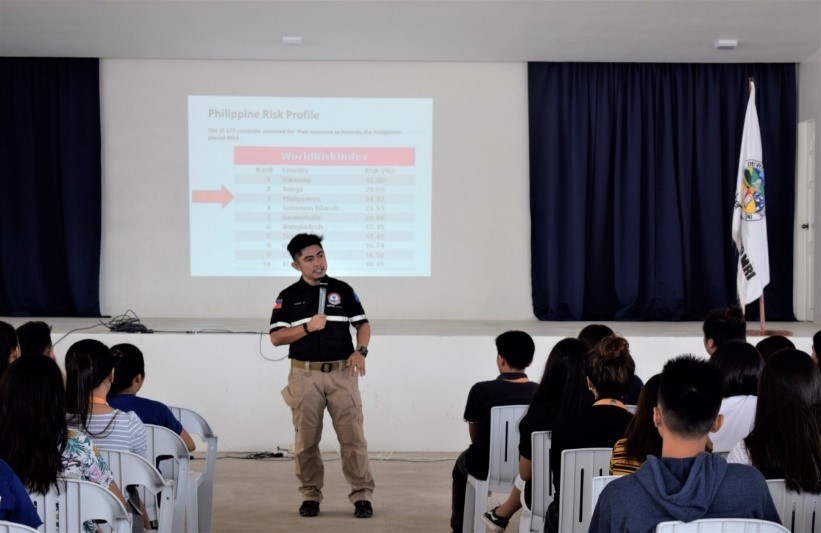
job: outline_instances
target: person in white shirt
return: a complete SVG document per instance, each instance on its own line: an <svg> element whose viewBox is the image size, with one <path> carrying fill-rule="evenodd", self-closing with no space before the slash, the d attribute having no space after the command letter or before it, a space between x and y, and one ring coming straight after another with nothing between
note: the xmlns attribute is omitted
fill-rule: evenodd
<svg viewBox="0 0 821 533"><path fill-rule="evenodd" d="M709 361L722 370L724 377L723 397L720 412L724 419L724 423L718 431L710 434L714 452L729 452L738 442L749 434L753 427L757 400L758 383L764 364L763 358L754 346L744 341L735 340L727 342L719 346Z"/></svg>

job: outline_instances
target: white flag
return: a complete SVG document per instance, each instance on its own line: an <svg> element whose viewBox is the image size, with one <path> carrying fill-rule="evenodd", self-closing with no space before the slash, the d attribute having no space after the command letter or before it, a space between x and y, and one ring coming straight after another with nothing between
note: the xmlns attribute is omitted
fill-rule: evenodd
<svg viewBox="0 0 821 533"><path fill-rule="evenodd" d="M765 211L765 181L759 125L755 103L755 88L752 82L746 114L740 151L732 226L732 237L738 250L739 256L737 278L737 290L742 307L762 296L764 287L768 284L770 279Z"/></svg>

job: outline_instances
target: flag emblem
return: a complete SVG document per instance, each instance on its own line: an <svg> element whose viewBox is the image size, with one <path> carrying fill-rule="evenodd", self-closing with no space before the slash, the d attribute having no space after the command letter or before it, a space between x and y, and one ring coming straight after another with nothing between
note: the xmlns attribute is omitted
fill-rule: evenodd
<svg viewBox="0 0 821 533"><path fill-rule="evenodd" d="M755 160L747 160L742 179L742 193L741 197L742 217L749 221L760 220L764 218L765 202L765 197L764 190L765 186L764 171L761 161Z"/></svg>
<svg viewBox="0 0 821 533"><path fill-rule="evenodd" d="M277 299L275 302L273 309L275 310L277 309L281 309L282 307L282 299Z"/></svg>

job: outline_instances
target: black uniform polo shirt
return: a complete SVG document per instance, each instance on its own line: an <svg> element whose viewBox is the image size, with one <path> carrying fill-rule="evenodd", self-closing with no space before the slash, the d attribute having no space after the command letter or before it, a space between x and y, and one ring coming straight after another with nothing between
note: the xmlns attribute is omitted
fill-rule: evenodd
<svg viewBox="0 0 821 533"><path fill-rule="evenodd" d="M328 319L324 330L311 332L290 345L289 358L303 361L324 362L347 359L354 350L350 329L350 324L357 325L367 322L364 310L357 296L350 285L340 280L326 276L322 281L327 283L325 314ZM300 280L285 289L278 295L273 308L270 324L270 333L286 327L298 326L307 322L318 313L319 295L319 286L313 286L307 283L300 276Z"/></svg>

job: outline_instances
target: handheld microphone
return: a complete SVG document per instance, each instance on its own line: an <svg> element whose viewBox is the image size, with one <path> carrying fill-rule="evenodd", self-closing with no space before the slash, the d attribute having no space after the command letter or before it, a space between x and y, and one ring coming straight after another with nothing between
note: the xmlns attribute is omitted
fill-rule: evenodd
<svg viewBox="0 0 821 533"><path fill-rule="evenodd" d="M327 282L320 282L319 287L319 293L318 314L321 315L325 313L325 309L327 293L327 289L328 285Z"/></svg>

